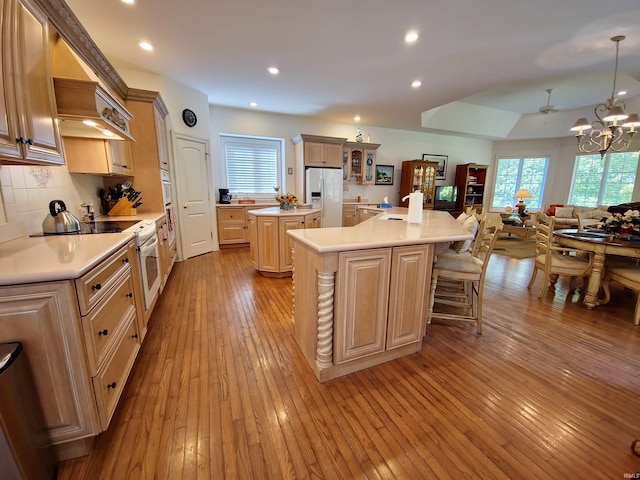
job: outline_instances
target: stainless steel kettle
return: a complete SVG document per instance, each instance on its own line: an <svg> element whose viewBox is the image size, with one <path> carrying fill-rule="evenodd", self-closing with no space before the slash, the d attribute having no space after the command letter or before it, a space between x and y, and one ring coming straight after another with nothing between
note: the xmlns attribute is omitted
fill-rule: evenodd
<svg viewBox="0 0 640 480"><path fill-rule="evenodd" d="M81 229L79 220L70 212L66 210L66 204L61 200L54 200L49 203L49 213L42 223L43 233L47 234L66 233L79 233Z"/></svg>

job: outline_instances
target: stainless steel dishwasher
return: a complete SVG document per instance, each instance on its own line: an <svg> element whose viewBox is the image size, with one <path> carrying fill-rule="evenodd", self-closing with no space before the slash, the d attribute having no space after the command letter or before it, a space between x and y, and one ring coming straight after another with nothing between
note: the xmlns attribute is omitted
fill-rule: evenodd
<svg viewBox="0 0 640 480"><path fill-rule="evenodd" d="M4 480L28 480L53 479L57 476L55 458L45 429L44 418L27 360L21 342L0 344L0 477Z"/></svg>

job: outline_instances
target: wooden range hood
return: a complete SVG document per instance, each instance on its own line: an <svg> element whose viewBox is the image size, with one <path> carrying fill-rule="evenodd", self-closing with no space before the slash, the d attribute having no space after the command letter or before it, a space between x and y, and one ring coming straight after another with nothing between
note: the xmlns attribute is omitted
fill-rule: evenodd
<svg viewBox="0 0 640 480"><path fill-rule="evenodd" d="M89 80L84 80L65 78L54 78L54 85L58 116L61 121L60 127L62 136L80 136L100 138L118 138L126 140L135 140L130 134L129 123L132 117L126 108L122 105L97 82ZM96 127L87 126L83 123L86 119L96 123ZM110 131L114 136L103 135L102 130Z"/></svg>

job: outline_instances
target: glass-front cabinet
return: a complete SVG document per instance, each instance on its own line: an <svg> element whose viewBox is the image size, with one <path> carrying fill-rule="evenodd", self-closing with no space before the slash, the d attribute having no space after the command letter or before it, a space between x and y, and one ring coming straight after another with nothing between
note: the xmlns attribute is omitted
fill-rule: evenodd
<svg viewBox="0 0 640 480"><path fill-rule="evenodd" d="M401 183L399 197L399 206L404 207L408 207L408 200L403 200L404 197L415 191L423 192L423 208L428 209L433 209L434 205L434 192L436 184L436 174L439 163L420 160L407 160L402 163Z"/></svg>
<svg viewBox="0 0 640 480"><path fill-rule="evenodd" d="M366 185L375 185L376 159L376 150L381 145L377 144L354 142L345 142L343 149L343 160L342 164L343 172L343 183L350 183Z"/></svg>

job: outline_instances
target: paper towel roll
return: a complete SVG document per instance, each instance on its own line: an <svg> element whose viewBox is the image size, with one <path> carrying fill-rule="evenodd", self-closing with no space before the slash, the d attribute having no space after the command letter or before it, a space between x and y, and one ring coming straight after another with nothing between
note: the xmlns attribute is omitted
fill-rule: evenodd
<svg viewBox="0 0 640 480"><path fill-rule="evenodd" d="M423 205L423 192L415 191L402 198L405 200L409 197L408 218L408 223L420 224L422 223Z"/></svg>

